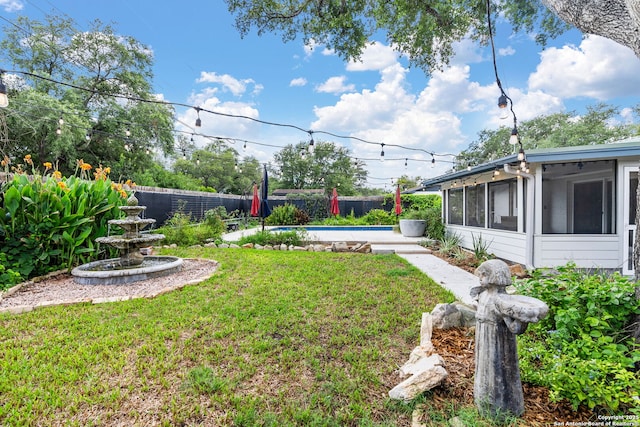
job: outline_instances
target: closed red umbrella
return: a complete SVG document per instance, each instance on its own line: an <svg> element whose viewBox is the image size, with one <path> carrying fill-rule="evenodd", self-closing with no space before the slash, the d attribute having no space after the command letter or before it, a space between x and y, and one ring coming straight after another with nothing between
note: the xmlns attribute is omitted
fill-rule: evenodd
<svg viewBox="0 0 640 427"><path fill-rule="evenodd" d="M336 188L333 188L333 191L330 206L330 211L332 215L336 216L340 213L339 209L338 198L338 194Z"/></svg>
<svg viewBox="0 0 640 427"><path fill-rule="evenodd" d="M399 184L396 189L395 202L395 213L398 217L402 212L401 197Z"/></svg>
<svg viewBox="0 0 640 427"><path fill-rule="evenodd" d="M258 193L258 188L257 184L254 183L253 188L253 195L251 207L251 216L257 217L259 214L260 203L260 199Z"/></svg>

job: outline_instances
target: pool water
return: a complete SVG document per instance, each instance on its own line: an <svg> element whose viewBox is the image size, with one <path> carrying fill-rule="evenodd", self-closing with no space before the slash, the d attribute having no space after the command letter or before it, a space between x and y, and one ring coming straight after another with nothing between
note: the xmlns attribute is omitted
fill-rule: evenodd
<svg viewBox="0 0 640 427"><path fill-rule="evenodd" d="M312 226L279 226L271 229L271 231L288 231L298 229L304 229L308 231L393 231L393 226L382 225L366 226Z"/></svg>

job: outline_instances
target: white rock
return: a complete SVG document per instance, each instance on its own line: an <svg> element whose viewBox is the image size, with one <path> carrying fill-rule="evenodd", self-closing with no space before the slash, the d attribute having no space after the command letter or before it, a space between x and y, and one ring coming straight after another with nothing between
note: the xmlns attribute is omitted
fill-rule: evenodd
<svg viewBox="0 0 640 427"><path fill-rule="evenodd" d="M389 391L389 398L398 400L411 401L420 394L437 386L449 375L443 366L443 360L439 355L435 354L426 358L422 358L410 368L412 375Z"/></svg>

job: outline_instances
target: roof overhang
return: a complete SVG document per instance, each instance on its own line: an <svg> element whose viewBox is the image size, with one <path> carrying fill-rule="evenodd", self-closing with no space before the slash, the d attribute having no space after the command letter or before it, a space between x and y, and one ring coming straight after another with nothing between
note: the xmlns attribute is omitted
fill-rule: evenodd
<svg viewBox="0 0 640 427"><path fill-rule="evenodd" d="M631 157L640 157L640 137L633 137L615 143L542 149L530 150L526 152L526 160L530 164L589 161L607 159L619 159ZM431 190L441 188L443 183L460 180L498 169L502 170L505 164L518 165L517 153L479 165L462 170L446 174L423 181L422 186Z"/></svg>

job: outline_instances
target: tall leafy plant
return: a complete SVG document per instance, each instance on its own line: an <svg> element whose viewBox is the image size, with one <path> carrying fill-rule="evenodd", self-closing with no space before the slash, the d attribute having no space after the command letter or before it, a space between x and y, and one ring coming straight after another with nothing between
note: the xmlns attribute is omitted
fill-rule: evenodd
<svg viewBox="0 0 640 427"><path fill-rule="evenodd" d="M127 194L122 188L112 184L104 174L96 174L97 180L91 181L74 176L63 178L56 174L43 177L38 175L32 176L20 172L3 186L3 202L0 208L0 248L6 256L5 266L19 273L22 278L28 278L63 268L70 269L75 265L88 261L97 256L95 242L95 238L107 235L109 219L117 218L121 214L117 207L123 204ZM82 171L86 173L91 167L85 165Z"/></svg>
<svg viewBox="0 0 640 427"><path fill-rule="evenodd" d="M519 349L523 378L528 381L549 387L552 399L566 399L576 407L583 405L593 408L598 406L622 413L640 414L640 389L638 385L636 364L640 361L640 347L629 335L628 327L633 316L640 312L640 306L634 295L634 283L619 274L588 274L577 269L574 263L557 268L557 273L549 275L539 270L534 271L531 278L516 284L520 293L538 298L546 302L550 310L548 316L540 322L531 325L527 334L521 336Z"/></svg>

